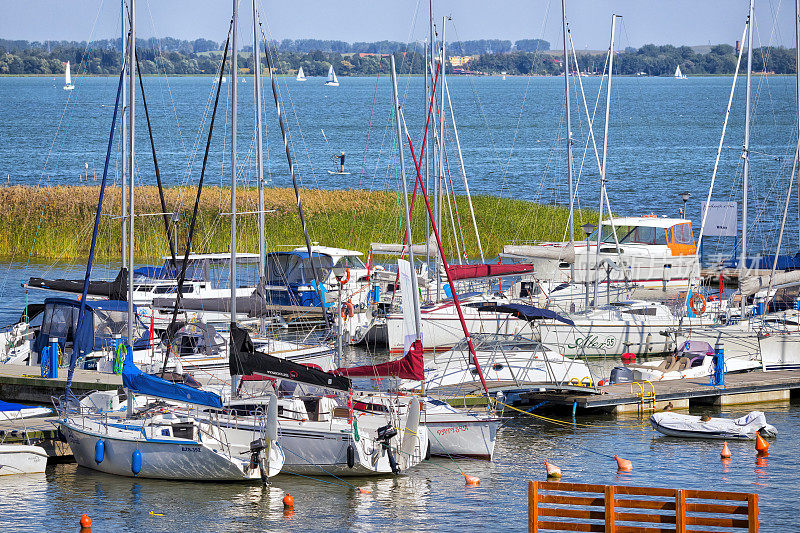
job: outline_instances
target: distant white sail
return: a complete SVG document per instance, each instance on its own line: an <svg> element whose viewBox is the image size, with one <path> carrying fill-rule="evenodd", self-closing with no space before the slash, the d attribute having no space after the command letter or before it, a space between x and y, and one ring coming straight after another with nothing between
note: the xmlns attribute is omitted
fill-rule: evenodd
<svg viewBox="0 0 800 533"><path fill-rule="evenodd" d="M301 65L300 67L297 74L296 81L306 81L306 77L304 73L303 68Z"/></svg>
<svg viewBox="0 0 800 533"><path fill-rule="evenodd" d="M74 89L74 85L72 83L71 79L71 75L70 62L68 61L66 65L65 74L65 81L64 90L72 90Z"/></svg>
<svg viewBox="0 0 800 533"><path fill-rule="evenodd" d="M339 86L338 78L337 77L335 73L332 64L329 68L328 79L325 83L325 85L332 86Z"/></svg>
<svg viewBox="0 0 800 533"><path fill-rule="evenodd" d="M676 79L686 79L686 77L682 72L679 65L676 68L676 70L673 77Z"/></svg>

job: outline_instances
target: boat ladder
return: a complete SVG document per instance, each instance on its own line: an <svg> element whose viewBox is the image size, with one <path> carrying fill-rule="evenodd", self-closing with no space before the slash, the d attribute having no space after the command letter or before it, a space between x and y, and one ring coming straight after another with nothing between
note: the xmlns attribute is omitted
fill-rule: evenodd
<svg viewBox="0 0 800 533"><path fill-rule="evenodd" d="M648 379L641 382L632 382L630 385L630 390L631 394L634 394L634 385L639 386L639 390L634 395L639 398L638 409L640 414L646 410L655 411L655 406L656 398L653 384ZM646 387L645 384L649 385L649 391Z"/></svg>

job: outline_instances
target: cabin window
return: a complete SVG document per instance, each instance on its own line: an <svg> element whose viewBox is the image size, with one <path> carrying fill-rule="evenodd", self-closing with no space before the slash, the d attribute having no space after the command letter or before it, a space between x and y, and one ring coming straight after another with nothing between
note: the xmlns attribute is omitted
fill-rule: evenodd
<svg viewBox="0 0 800 533"><path fill-rule="evenodd" d="M677 244L694 245L694 240L690 224L686 223L674 226L674 243Z"/></svg>
<svg viewBox="0 0 800 533"><path fill-rule="evenodd" d="M74 334L77 328L78 314L77 308L66 305L47 305L45 311L45 315L43 321L42 332L45 336L52 337L64 338L70 341L74 341ZM86 309L86 313L90 315L92 310Z"/></svg>
<svg viewBox="0 0 800 533"><path fill-rule="evenodd" d="M339 267L354 269L366 269L366 267L362 260L357 256L344 256L337 262L336 266Z"/></svg>

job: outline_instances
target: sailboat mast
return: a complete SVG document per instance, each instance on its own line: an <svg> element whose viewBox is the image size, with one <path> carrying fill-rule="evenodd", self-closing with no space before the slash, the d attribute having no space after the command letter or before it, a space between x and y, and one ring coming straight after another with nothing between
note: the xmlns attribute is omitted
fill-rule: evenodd
<svg viewBox="0 0 800 533"><path fill-rule="evenodd" d="M752 63L753 27L754 17L754 0L750 0L749 6L748 25L748 49L747 72L744 139L742 156L744 160L743 165L743 190L742 223L741 250L740 268L739 279L740 288L746 272L748 195L749 163L750 131L750 118ZM746 306L746 299L742 294L741 303L741 315L743 320Z"/></svg>
<svg viewBox="0 0 800 533"><path fill-rule="evenodd" d="M800 0L795 0L795 34L796 56L796 128L797 126L796 137L797 144L796 148L797 152L795 156L800 158ZM800 187L798 187L798 220L800 224Z"/></svg>
<svg viewBox="0 0 800 533"><path fill-rule="evenodd" d="M428 71L433 75L431 68L432 63L429 58L429 50L426 39L425 46L425 98L423 104L423 109L427 108L430 100L429 90L429 84ZM425 183L428 190L430 189L430 179L429 175L430 165L430 155L431 149L425 151ZM426 266L430 266L430 250L427 244L428 236L430 233L430 221L426 218L425 232L426 252ZM426 286L426 299L430 301L430 295L429 288Z"/></svg>
<svg viewBox="0 0 800 533"><path fill-rule="evenodd" d="M613 13L609 51L609 65L607 91L604 128L603 149L600 182L600 201L595 258L594 295L593 297L595 307L597 302L599 286L599 278L598 274L599 264L600 245L602 236L602 227L604 203L606 184L607 149L610 115L611 94L612 84L615 30L617 17L621 17ZM587 262L588 260L588 248L587 250Z"/></svg>
<svg viewBox="0 0 800 533"><path fill-rule="evenodd" d="M263 178L262 122L261 93L261 63L259 50L258 27L258 21L257 0L253 0L253 40L254 84L255 97L257 164L258 194L258 211L259 273L258 278L265 275L265 224Z"/></svg>
<svg viewBox="0 0 800 533"><path fill-rule="evenodd" d="M565 0L562 0L563 57L564 70L566 127L566 144L568 179L569 195L569 243L574 250L574 205L573 172L572 145L571 130L570 94L569 81L569 63L567 41L567 33L565 7ZM573 281L574 279L574 261L571 265Z"/></svg>
<svg viewBox="0 0 800 533"><path fill-rule="evenodd" d="M120 184L121 190L120 207L121 218L120 222L121 254L121 268L124 269L127 264L127 228L128 224L127 213L127 186L126 182L127 176L127 162L126 137L127 123L126 118L127 104L126 106L127 82L125 76L126 62L125 57L126 51L126 15L125 0L121 0L121 68L123 72L122 92L121 96L122 102L121 117L121 133L120 137L121 155Z"/></svg>
<svg viewBox="0 0 800 533"><path fill-rule="evenodd" d="M440 91L439 102L440 106L439 119L439 126L440 130L439 137L439 152L438 203L438 217L436 222L441 234L443 212L444 190L445 171L444 152L444 130L445 116L444 99L445 101L444 87L446 76L445 51L445 33L446 17L443 17L441 46L440 50L441 72L442 82L440 85Z"/></svg>
<svg viewBox="0 0 800 533"><path fill-rule="evenodd" d="M396 129L399 154L400 174L400 179L402 184L407 241L409 244L408 250L411 267L411 285L410 290L412 298L412 302L415 311L414 316L416 340L421 341L422 339L420 318L418 310L419 308L419 297L417 276L415 266L414 246L411 229L408 195L408 189L406 181L403 148L403 142L401 130L401 109L398 94L395 63L394 55L390 55L390 60L396 122ZM404 298L407 297L408 292L404 290Z"/></svg>
<svg viewBox="0 0 800 533"><path fill-rule="evenodd" d="M129 180L128 193L129 197L128 204L129 215L128 220L128 248L127 252L128 266L127 280L128 284L128 341L131 347L134 342L134 326L135 322L133 298L134 286L133 280L134 262L134 206L135 164L134 160L135 152L135 70L132 66L135 64L136 44L135 21L135 8L136 0L129 0L130 18L130 37L128 63L130 90L129 95L129 141L128 160Z"/></svg>
<svg viewBox="0 0 800 533"><path fill-rule="evenodd" d="M232 326L236 324L236 294L237 272L236 266L237 234L237 200L236 196L237 180L237 151L236 146L238 126L237 121L237 89L238 67L237 59L238 53L238 0L233 0L232 50L231 67L232 88L231 151L230 165L231 177L231 244L230 285L230 295L231 299L230 310L231 314L230 321Z"/></svg>

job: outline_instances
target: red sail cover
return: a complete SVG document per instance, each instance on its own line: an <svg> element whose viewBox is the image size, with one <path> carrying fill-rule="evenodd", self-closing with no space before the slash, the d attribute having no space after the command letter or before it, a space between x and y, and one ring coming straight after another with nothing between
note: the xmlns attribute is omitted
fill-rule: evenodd
<svg viewBox="0 0 800 533"><path fill-rule="evenodd" d="M351 377L393 377L418 381L425 380L424 367L422 354L423 352L421 340L415 340L412 345L407 354L400 359L375 365L369 365L347 368L340 368L335 370L333 374Z"/></svg>
<svg viewBox="0 0 800 533"><path fill-rule="evenodd" d="M487 277L492 277L513 275L517 275L534 272L534 264L475 264L473 265L450 265L448 268L450 275L453 280L469 279Z"/></svg>

